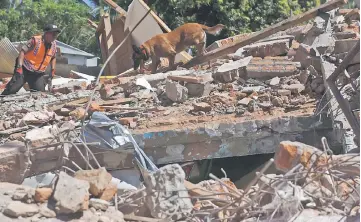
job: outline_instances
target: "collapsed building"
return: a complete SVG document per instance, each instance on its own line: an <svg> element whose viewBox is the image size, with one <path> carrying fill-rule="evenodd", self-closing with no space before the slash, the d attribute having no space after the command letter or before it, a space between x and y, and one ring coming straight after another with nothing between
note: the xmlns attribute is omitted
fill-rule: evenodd
<svg viewBox="0 0 361 222"><path fill-rule="evenodd" d="M0 181L7 182L0 186L1 194L5 199L1 216L5 221L9 218L59 218L83 212L77 219L85 221L160 221L156 219L197 221L216 220L270 220L287 221L298 216L299 221L310 220L309 215L313 215L317 220L347 220L359 217L359 74L360 70L359 39L359 11L338 9L344 1L334 0L300 15L256 33L244 34L215 42L204 57L196 57L175 70L149 75L141 75L134 71L125 72L98 85L76 72L72 72L73 80L54 85L54 93L24 93L1 98L0 123ZM240 181L232 183L227 176L210 174L210 162L224 159L233 166L224 171L229 175L238 173ZM53 172L52 178L57 178L57 184L43 181L44 185L33 188L8 183L25 183L31 176ZM241 171L253 161L252 156L262 160L246 173ZM125 68L114 63L107 68L111 72ZM102 53L106 60L112 52L103 45ZM54 209L42 206L47 200L55 202ZM104 31L100 38L105 38L109 28L104 17ZM64 195L74 188L72 201ZM295 25L313 18L312 22L300 26ZM330 86L333 81L339 95ZM3 78L3 86L10 79ZM66 170L74 178L60 171ZM120 184L117 179L129 184ZM270 155L275 157L269 161ZM239 158L232 162L231 158Z"/></svg>

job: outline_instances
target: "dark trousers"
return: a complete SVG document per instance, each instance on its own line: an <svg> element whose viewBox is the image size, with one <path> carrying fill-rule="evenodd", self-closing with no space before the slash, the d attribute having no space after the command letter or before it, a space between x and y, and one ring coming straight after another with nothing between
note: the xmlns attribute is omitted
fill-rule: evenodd
<svg viewBox="0 0 361 222"><path fill-rule="evenodd" d="M14 72L14 74L12 78L8 83L6 86L5 90L3 91L1 95L8 95L17 93L21 88L27 82L31 91L40 91L44 92L46 83L44 77L44 73L42 73L32 72L28 70L23 66L23 74L19 74Z"/></svg>

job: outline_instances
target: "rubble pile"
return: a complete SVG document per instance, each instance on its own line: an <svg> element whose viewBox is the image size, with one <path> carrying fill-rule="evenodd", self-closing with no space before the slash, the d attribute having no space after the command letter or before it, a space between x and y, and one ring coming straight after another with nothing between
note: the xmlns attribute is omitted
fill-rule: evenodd
<svg viewBox="0 0 361 222"><path fill-rule="evenodd" d="M185 180L185 174L178 164L167 165L154 172L149 172L144 178L144 185L138 189L119 189L112 180L112 176L103 168L88 170L80 170L69 175L61 171L51 185L34 188L7 183L1 183L0 190L1 201L0 205L1 211L0 215L1 221L13 221L9 218L16 218L22 221L44 221L48 218L56 218L60 221L119 221L212 221L216 220L225 221L316 221L320 220L331 221L358 221L360 214L360 198L359 194L360 186L360 156L356 154L338 155L329 155L326 145L323 150L297 142L283 141L276 150L275 156L261 170L245 189L237 189L233 183L227 178L218 178L210 173L211 180L203 181L198 184L193 184ZM273 164L284 174L263 174Z"/></svg>
<svg viewBox="0 0 361 222"><path fill-rule="evenodd" d="M179 67L178 70L150 75L121 75L105 82L96 91L96 96L89 112L98 111L104 112L110 117L135 130L145 130L151 128L177 124L209 121L209 119L227 119L231 116L238 117L274 116L290 112L296 112L289 114L306 113L314 111L315 104L325 93L325 79L343 59L346 54L359 39L359 27L357 23L357 17L345 19L343 15L338 14L336 9L323 16L318 16L312 24L297 27L276 34L258 42L241 48L235 53L213 61L206 65L194 67L188 70ZM53 95L40 93L24 94L2 98L2 102L0 118L0 131L2 142L21 138L23 132L34 126L72 119L76 121L90 114L85 112L87 97L94 85L86 86L84 81L75 81L55 86ZM359 56L356 56L347 69L350 77L344 79L343 84L358 87ZM349 99L355 108L359 104L357 99L359 94L353 92ZM52 118L46 118L38 112L51 112ZM25 120L28 118L41 118L41 121ZM344 90L350 91L350 87L346 86ZM187 121L195 116L197 120Z"/></svg>

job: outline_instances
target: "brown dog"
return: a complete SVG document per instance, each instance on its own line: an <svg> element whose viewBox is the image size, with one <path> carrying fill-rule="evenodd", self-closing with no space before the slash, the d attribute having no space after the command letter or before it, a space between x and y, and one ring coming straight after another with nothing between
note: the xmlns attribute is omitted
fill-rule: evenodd
<svg viewBox="0 0 361 222"><path fill-rule="evenodd" d="M144 65L145 61L151 58L152 62L152 73L156 73L157 68L160 63L160 57L167 57L169 60L169 67L173 67L175 60L176 54L184 50L190 46L196 45L197 51L197 55L202 55L205 51L206 37L206 33L216 35L224 28L224 25L220 24L212 27L208 27L204 25L196 23L187 23L177 28L171 32L157 35L153 37L149 40L144 43L139 47L133 45L133 53L134 71L140 66L141 72L145 71L144 70Z"/></svg>

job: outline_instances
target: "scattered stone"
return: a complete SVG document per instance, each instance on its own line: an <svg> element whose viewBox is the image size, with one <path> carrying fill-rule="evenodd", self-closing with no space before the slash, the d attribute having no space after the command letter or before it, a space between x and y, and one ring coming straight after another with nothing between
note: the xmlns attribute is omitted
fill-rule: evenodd
<svg viewBox="0 0 361 222"><path fill-rule="evenodd" d="M246 111L246 109L242 107L237 107L236 111L235 112L237 116L242 116Z"/></svg>
<svg viewBox="0 0 361 222"><path fill-rule="evenodd" d="M86 110L84 108L80 107L77 108L73 111L68 114L73 117L77 120L82 120L86 114Z"/></svg>
<svg viewBox="0 0 361 222"><path fill-rule="evenodd" d="M281 89L277 91L277 94L280 96L290 96L291 95L291 91L286 89Z"/></svg>
<svg viewBox="0 0 361 222"><path fill-rule="evenodd" d="M182 86L178 83L167 80L166 85L166 94L168 98L174 102L183 102L187 100L188 96L188 90L186 87Z"/></svg>
<svg viewBox="0 0 361 222"><path fill-rule="evenodd" d="M56 208L57 213L62 214L67 214L84 211L88 209L89 201L89 183L86 181L77 179L70 176L63 172L60 172L58 180L56 186L54 194L54 199L56 202Z"/></svg>
<svg viewBox="0 0 361 222"><path fill-rule="evenodd" d="M44 111L40 111L30 112L26 114L25 115L22 119L22 123L25 125L34 124L41 124L49 122L50 120L54 120L56 115L54 112L49 112L45 110Z"/></svg>
<svg viewBox="0 0 361 222"><path fill-rule="evenodd" d="M231 106L230 108L229 106L226 110L226 114L231 114L235 112L235 107Z"/></svg>
<svg viewBox="0 0 361 222"><path fill-rule="evenodd" d="M237 104L240 105L248 106L248 104L253 100L250 98L243 98L243 99L238 101Z"/></svg>
<svg viewBox="0 0 361 222"><path fill-rule="evenodd" d="M193 103L193 111L197 112L199 111L210 112L212 109L212 107L210 106L211 105L205 102L199 102L197 103Z"/></svg>
<svg viewBox="0 0 361 222"><path fill-rule="evenodd" d="M117 185L111 182L111 183L108 184L105 188L105 190L104 190L99 198L99 199L103 200L108 201L112 200L115 194L118 190Z"/></svg>
<svg viewBox="0 0 361 222"><path fill-rule="evenodd" d="M75 80L64 84L58 85L53 87L53 92L58 92L64 94L68 94L74 91L79 90L85 90L86 88L86 81L81 81Z"/></svg>
<svg viewBox="0 0 361 222"><path fill-rule="evenodd" d="M290 104L293 105L298 105L305 104L307 102L307 98L306 97L301 95L302 96L296 97L298 98L291 99Z"/></svg>
<svg viewBox="0 0 361 222"><path fill-rule="evenodd" d="M269 85L274 86L275 86L279 85L280 81L280 78L279 77L275 77L271 79L269 83Z"/></svg>
<svg viewBox="0 0 361 222"><path fill-rule="evenodd" d="M288 39L278 39L280 40L276 40L264 42L255 43L250 45L243 48L248 56L258 57L262 57L263 58L267 56L278 56L287 54L290 48L290 43L292 42Z"/></svg>
<svg viewBox="0 0 361 222"><path fill-rule="evenodd" d="M99 197L105 189L111 182L112 178L111 174L108 173L104 167L101 168L92 170L80 170L75 173L74 176L77 179L87 181L89 182L90 186L89 192L93 195L97 197Z"/></svg>
<svg viewBox="0 0 361 222"><path fill-rule="evenodd" d="M11 134L9 137L10 140L16 140L23 141L24 136L25 138L25 133L13 133L15 134Z"/></svg>
<svg viewBox="0 0 361 222"><path fill-rule="evenodd" d="M46 204L43 204L40 208L39 214L40 213L43 217L50 218L55 218L56 216L56 215L55 211L52 210L48 208Z"/></svg>
<svg viewBox="0 0 361 222"><path fill-rule="evenodd" d="M113 85L109 84L103 84L99 91L100 95L101 95L101 99L105 100L108 99L115 94L115 91L112 89Z"/></svg>
<svg viewBox="0 0 361 222"><path fill-rule="evenodd" d="M299 80L301 84L306 84L307 80L308 80L310 75L310 71L308 70L302 70L299 75L298 77L298 81Z"/></svg>
<svg viewBox="0 0 361 222"><path fill-rule="evenodd" d="M250 56L243 59L235 61L233 61L230 63L226 63L220 66L214 74L213 76L214 80L224 83L233 82L237 78L246 76L245 73L246 67L250 62L252 58L251 56Z"/></svg>
<svg viewBox="0 0 361 222"><path fill-rule="evenodd" d="M274 97L271 102L272 102L273 105L277 107L282 107L283 103L283 100L282 99L278 97Z"/></svg>
<svg viewBox="0 0 361 222"><path fill-rule="evenodd" d="M36 202L45 202L49 199L52 194L53 191L52 188L47 188L43 187L45 188L39 188L35 189L35 194L34 198Z"/></svg>
<svg viewBox="0 0 361 222"><path fill-rule="evenodd" d="M188 83L184 86L188 89L188 95L192 97L200 97L209 96L210 93L213 87L212 86L210 82L205 82L207 83Z"/></svg>
<svg viewBox="0 0 361 222"><path fill-rule="evenodd" d="M292 76L293 75L297 72L298 68L301 64L297 62L272 62L274 63L266 64L254 64L252 63L248 65L246 69L248 78L265 79L276 77Z"/></svg>
<svg viewBox="0 0 361 222"><path fill-rule="evenodd" d="M38 213L39 211L38 207L36 205L32 204L25 204L21 202L17 201L13 201L4 209L3 214L14 218L23 217L30 217Z"/></svg>
<svg viewBox="0 0 361 222"><path fill-rule="evenodd" d="M290 92L296 94L297 94L302 92L305 88L306 87L302 84L292 84L288 85L283 85L282 88L288 90L292 91Z"/></svg>
<svg viewBox="0 0 361 222"><path fill-rule="evenodd" d="M13 200L16 200L21 201L27 203L32 203L34 198L35 192L36 191L32 188L28 187L20 187L16 189L12 197Z"/></svg>
<svg viewBox="0 0 361 222"><path fill-rule="evenodd" d="M144 180L146 185L146 189L148 193L146 197L146 202L152 216L156 218L171 218L174 220L178 220L189 215L192 211L193 205L189 198L189 195L184 184L185 182L185 174L182 168L177 164L172 164L164 166L157 171L146 176L145 176Z"/></svg>
<svg viewBox="0 0 361 222"><path fill-rule="evenodd" d="M109 202L104 200L92 198L89 202L89 206L95 208L97 210L101 210L106 211L108 208L110 204L109 203Z"/></svg>

